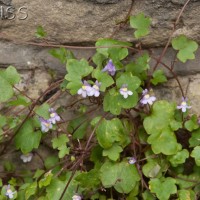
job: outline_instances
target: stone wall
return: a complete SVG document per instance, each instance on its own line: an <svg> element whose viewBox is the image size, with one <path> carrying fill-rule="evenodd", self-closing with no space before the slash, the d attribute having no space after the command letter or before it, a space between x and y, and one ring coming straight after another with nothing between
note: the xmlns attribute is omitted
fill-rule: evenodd
<svg viewBox="0 0 200 200"><path fill-rule="evenodd" d="M28 1L22 0L0 0L0 18L0 67L4 68L10 65L16 66L22 74L23 78L23 87L28 88L30 93L34 99L39 95L39 92L45 90L51 80L49 71L53 70L58 76L62 76L65 72L65 66L48 54L49 48L40 47L28 44L31 42L38 42L35 36L35 32L38 25L43 26L48 35L47 36L48 43L75 45L93 45L98 38L110 37L113 33L119 27L119 23L125 19L131 7L132 0L41 0ZM151 50L155 55L159 56L163 46L166 42L172 29L175 20L186 0L135 0L132 7L131 13L132 15L143 12L152 18L151 32L148 36L141 40L143 46ZM200 106L199 78L200 74L200 51L197 52L196 60L190 61L185 64L177 62L175 66L175 70L178 74L185 90L187 89L188 94L191 98L191 102L195 107ZM200 0L191 0L181 18L180 22L174 35L182 33L200 42ZM170 80L170 82L156 91L162 98L173 99L180 98L180 93L175 80ZM135 42L132 36L134 31L127 25L115 33L114 38L127 41ZM79 58L83 57L88 58L93 54L94 50L74 50L75 55ZM170 48L163 60L170 64L175 52ZM15 18L11 20L5 18L12 18L14 14L5 11L10 6L14 6L14 10ZM23 20L21 19L28 14L27 18ZM195 112L200 113L197 108Z"/></svg>

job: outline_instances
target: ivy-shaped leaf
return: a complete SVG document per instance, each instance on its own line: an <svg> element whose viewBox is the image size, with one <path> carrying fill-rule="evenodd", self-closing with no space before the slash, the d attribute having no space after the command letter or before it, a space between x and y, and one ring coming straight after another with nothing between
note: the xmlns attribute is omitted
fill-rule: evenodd
<svg viewBox="0 0 200 200"><path fill-rule="evenodd" d="M4 70L1 70L0 72L0 76L9 82L12 86L20 82L21 79L19 74L14 66L10 66L8 67Z"/></svg>
<svg viewBox="0 0 200 200"><path fill-rule="evenodd" d="M83 172L76 177L75 180L79 183L81 187L86 189L87 190L91 189L95 189L100 185L99 170L95 169L93 169L88 172Z"/></svg>
<svg viewBox="0 0 200 200"><path fill-rule="evenodd" d="M102 148L107 149L111 148L115 142L117 142L123 147L125 147L130 141L127 131L124 128L121 121L117 118L113 118L115 119L109 120L103 119L96 131L97 138L98 142Z"/></svg>
<svg viewBox="0 0 200 200"><path fill-rule="evenodd" d="M75 58L72 52L68 50L67 50L64 48L59 48L57 49L53 49L49 50L49 52L53 57L57 58L60 62L64 64L65 63L66 63L68 59L73 59Z"/></svg>
<svg viewBox="0 0 200 200"><path fill-rule="evenodd" d="M130 193L132 189L133 190L136 185L139 180L140 182L140 177L138 173L137 169L135 165L131 165L127 162L123 161L120 163L115 163L107 161L107 162L104 163L100 170L101 173L100 178L104 187L107 188L114 186L115 189L120 193Z"/></svg>
<svg viewBox="0 0 200 200"><path fill-rule="evenodd" d="M57 138L53 138L52 142L53 146L54 149L58 149L59 151L59 158L63 158L66 154L69 154L69 148L67 148L67 142L69 142L69 141L68 137L64 134L62 134Z"/></svg>
<svg viewBox="0 0 200 200"><path fill-rule="evenodd" d="M34 182L32 183L26 188L25 193L25 199L28 200L29 198L30 197L34 195L35 195L35 194L37 190L37 182Z"/></svg>
<svg viewBox="0 0 200 200"><path fill-rule="evenodd" d="M70 121L67 127L67 131L71 134L73 135L73 139L83 139L83 138L87 132L87 130L89 123L86 117L85 116L81 116L83 117L80 117Z"/></svg>
<svg viewBox="0 0 200 200"><path fill-rule="evenodd" d="M181 164L185 163L185 160L189 157L189 153L188 150L184 149L178 152L174 155L170 156L168 156L168 159L173 167L176 167Z"/></svg>
<svg viewBox="0 0 200 200"><path fill-rule="evenodd" d="M144 54L137 58L136 61L133 62L128 64L127 66L126 64L126 68L125 66L127 72L133 72L131 73L135 75L136 74L138 75L143 72L150 68L149 64L150 58L148 53L144 53Z"/></svg>
<svg viewBox="0 0 200 200"><path fill-rule="evenodd" d="M1 93L0 98L0 102L5 102L11 98L13 96L14 92L12 87L8 81L0 76L0 95Z"/></svg>
<svg viewBox="0 0 200 200"><path fill-rule="evenodd" d="M119 159L120 155L120 154L123 150L122 147L116 144L114 144L111 148L107 149L104 149L103 152L103 156L107 156L110 160L117 161Z"/></svg>
<svg viewBox="0 0 200 200"><path fill-rule="evenodd" d="M191 158L192 156L195 160L196 165L199 166L200 166L200 146L196 146L191 153Z"/></svg>
<svg viewBox="0 0 200 200"><path fill-rule="evenodd" d="M103 91L105 91L107 87L111 86L114 82L113 78L109 75L108 74L101 71L97 69L93 71L92 76L96 79L101 83L100 90L101 91L105 92Z"/></svg>
<svg viewBox="0 0 200 200"><path fill-rule="evenodd" d="M169 177L167 178L162 177L164 178L158 179L159 178L151 179L149 182L149 187L151 192L156 194L157 198L160 200L168 200L171 194L175 194L177 192L176 181L175 179Z"/></svg>
<svg viewBox="0 0 200 200"><path fill-rule="evenodd" d="M192 147L199 146L200 144L200 128L192 132L192 134L189 140L190 147Z"/></svg>
<svg viewBox="0 0 200 200"><path fill-rule="evenodd" d="M196 199L196 195L195 195L194 191L190 190L179 190L178 193L178 197L180 197L176 200L195 200Z"/></svg>
<svg viewBox="0 0 200 200"><path fill-rule="evenodd" d="M130 19L130 24L132 28L136 29L136 32L135 30L134 35L137 39L145 36L149 33L149 28L151 23L151 19L149 17L145 17L143 13L139 13L139 14L135 16L131 16Z"/></svg>
<svg viewBox="0 0 200 200"><path fill-rule="evenodd" d="M197 130L195 129L199 128L198 120L196 115L194 115L189 119L191 120L186 121L184 125L187 130L190 131Z"/></svg>
<svg viewBox="0 0 200 200"><path fill-rule="evenodd" d="M39 181L39 188L45 187L49 185L50 184L53 177L53 174L50 172L52 171L48 172L43 176L45 177L40 180Z"/></svg>
<svg viewBox="0 0 200 200"><path fill-rule="evenodd" d="M87 76L92 72L93 68L93 67L88 65L88 62L84 59L82 59L79 61L75 59L69 59L67 62L66 69L67 67L67 75L65 77L66 80L73 82L75 80L83 80L81 79Z"/></svg>
<svg viewBox="0 0 200 200"><path fill-rule="evenodd" d="M61 181L59 178L56 178L52 179L51 183L46 188L47 193L47 197L51 200L55 199L56 200L60 198L63 191L64 191L65 187L68 182L71 175L71 172L70 172L66 174L66 177L63 176ZM73 197L78 185L77 186L77 182L74 180L78 174L78 171L74 176L70 183L70 184L65 193L63 197L63 199L69 200L70 199Z"/></svg>
<svg viewBox="0 0 200 200"><path fill-rule="evenodd" d="M22 154L26 154L30 152L35 148L38 148L40 143L41 137L41 131L39 131L35 132L34 129L33 124L31 119L29 120L27 120L21 128L15 138L15 145L17 149L22 149L20 150L24 153Z"/></svg>
<svg viewBox="0 0 200 200"><path fill-rule="evenodd" d="M159 101L155 102L152 108L152 114L144 119L144 127L148 134L150 134L149 138L147 139L148 143L152 145L152 149L154 153L159 154L157 153L162 153L166 155L172 155L177 153L177 152L181 147L181 146L177 141L176 137L174 133L170 127L170 122L174 120L174 118L175 104L169 103L168 102L163 100L164 101Z"/></svg>
<svg viewBox="0 0 200 200"><path fill-rule="evenodd" d="M143 166L142 170L145 176L150 178L154 178L161 174L161 167L156 160L150 159L152 160L150 160Z"/></svg>
<svg viewBox="0 0 200 200"><path fill-rule="evenodd" d="M127 48L123 48L123 47L128 46L132 46L132 44L128 42L124 42L112 39L99 39L95 44L97 48L97 52L103 55L107 58L109 58L108 57L114 61L118 61L123 59L128 55L128 51ZM108 48L105 48L106 47Z"/></svg>
<svg viewBox="0 0 200 200"><path fill-rule="evenodd" d="M43 117L45 119L49 119L50 118L50 114L49 109L50 109L50 105L46 103L45 103L40 106L36 107L35 112L35 113L41 117Z"/></svg>
<svg viewBox="0 0 200 200"><path fill-rule="evenodd" d="M180 61L184 63L188 60L194 59L195 57L194 53L198 48L198 44L194 41L190 39L188 39L185 35L181 35L177 37L172 40L172 46L174 49L179 51L177 55L177 57Z"/></svg>
<svg viewBox="0 0 200 200"><path fill-rule="evenodd" d="M106 94L105 94L103 102L103 108L105 112L111 111L110 112L114 115L119 115L121 112L121 104L119 100L121 97L118 91L117 92L115 88L110 89Z"/></svg>
<svg viewBox="0 0 200 200"><path fill-rule="evenodd" d="M153 78L151 79L151 83L153 83L153 85L157 85L157 84L166 82L167 80L166 76L165 76L163 71L161 70L156 70L153 74Z"/></svg>

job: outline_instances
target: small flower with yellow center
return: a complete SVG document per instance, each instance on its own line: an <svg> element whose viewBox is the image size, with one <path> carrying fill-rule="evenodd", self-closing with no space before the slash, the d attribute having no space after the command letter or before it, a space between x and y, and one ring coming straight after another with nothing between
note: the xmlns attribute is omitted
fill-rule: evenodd
<svg viewBox="0 0 200 200"><path fill-rule="evenodd" d="M182 101L180 105L181 106L177 106L177 109L181 109L183 111L181 112L186 112L186 110L191 108L191 106L188 106L187 101L187 99L183 97L182 96Z"/></svg>
<svg viewBox="0 0 200 200"><path fill-rule="evenodd" d="M99 92L101 84L101 83L96 80L94 86L93 84L92 88L88 94L88 96L93 96L98 97L100 94L100 90Z"/></svg>
<svg viewBox="0 0 200 200"><path fill-rule="evenodd" d="M91 85L86 81L84 79L83 84L79 90L78 90L77 94L82 95L83 98L87 98L85 97L89 96L90 93L92 89Z"/></svg>
<svg viewBox="0 0 200 200"><path fill-rule="evenodd" d="M12 199L13 198L15 193L17 192L15 191L13 192L10 187L10 186L9 184L6 188L6 194L5 195L10 199Z"/></svg>
<svg viewBox="0 0 200 200"><path fill-rule="evenodd" d="M129 90L128 89L128 85L127 84L123 84L119 91L120 93L125 99L129 97L128 96L134 95L133 94L133 92Z"/></svg>
<svg viewBox="0 0 200 200"><path fill-rule="evenodd" d="M43 119L45 118L40 117L39 119L41 124L41 128L42 132L48 132L50 128L51 130L53 126L51 121L49 120Z"/></svg>
<svg viewBox="0 0 200 200"><path fill-rule="evenodd" d="M156 99L156 98L157 97L153 96L150 95L148 90L146 88L144 91L143 89L142 96L142 100L141 98L140 103L144 105L147 104L152 105L153 103Z"/></svg>
<svg viewBox="0 0 200 200"><path fill-rule="evenodd" d="M49 110L50 114L50 118L49 121L53 124L57 124L55 123L61 120L61 118L60 117L53 108L51 108Z"/></svg>

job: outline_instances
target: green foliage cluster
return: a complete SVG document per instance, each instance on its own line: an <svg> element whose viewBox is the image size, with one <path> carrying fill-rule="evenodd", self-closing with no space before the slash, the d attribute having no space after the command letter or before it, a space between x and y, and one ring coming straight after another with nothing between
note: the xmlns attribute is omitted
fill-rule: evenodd
<svg viewBox="0 0 200 200"><path fill-rule="evenodd" d="M109 39L99 39L96 43L96 53L89 61L84 59L77 60L72 52L63 48L50 50L50 54L60 60L61 63L66 64L66 74L62 83L60 89L78 97L79 108L76 117L65 122L63 118L56 118L69 108L66 101L66 107L60 107L55 111L51 110L52 104L40 100L32 101L22 92L16 89L20 80L20 76L14 67L10 66L6 69L0 71L0 102L4 104L5 108L18 108L19 115L15 115L4 113L0 114L0 157L10 153L8 147L14 145L15 150L27 156L31 153L36 156L42 143L48 144L52 151L52 155L43 159L43 168L33 171L28 169L17 172L13 163L3 160L4 166L4 172L0 173L0 184L1 190L0 199L36 200L75 200L75 195L83 199L100 200L122 199L131 200L152 200L156 199L165 200L171 199L184 200L194 200L200 198L200 129L197 116L188 113L189 107L185 98L182 102L182 108L178 109L176 102L156 99L152 92L151 87L165 83L167 79L161 67L157 69L152 67L150 63L151 57L148 52L133 48L132 43ZM171 45L177 52L177 58L182 62L193 59L198 46L196 42L182 35L172 39ZM141 14L130 17L130 24L134 31L135 39L141 39L150 32L151 19ZM91 88L98 90L100 94L95 96L89 93L85 99L77 95L87 91L83 81L87 81ZM139 57L133 58L128 64L126 59L132 50L139 52ZM110 60L116 71L114 75L103 69L107 66ZM41 38L46 35L42 27L38 27L36 36ZM92 112L88 107L89 102L92 106ZM49 120L56 119L56 124ZM122 94L130 92L128 96ZM27 112L20 112L21 108ZM96 81L100 83L98 88ZM174 73L169 66L170 72ZM184 110L184 106L188 107Z"/></svg>

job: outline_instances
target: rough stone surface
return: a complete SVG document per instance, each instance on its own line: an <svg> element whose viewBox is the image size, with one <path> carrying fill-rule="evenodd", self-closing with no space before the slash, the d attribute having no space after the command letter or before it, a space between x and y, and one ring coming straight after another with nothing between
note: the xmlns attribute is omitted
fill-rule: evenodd
<svg viewBox="0 0 200 200"><path fill-rule="evenodd" d="M70 43L78 44L82 43L92 43L102 37L110 37L115 29L118 23L125 18L131 5L132 0L69 0L71 1L61 0L57 1L51 0L37 0L33 1L17 0L13 0L12 4L15 8L15 19L11 20L0 20L1 34L1 38L5 38L21 42L32 41L36 39L34 35L38 25L42 25L48 34L48 41L65 44ZM143 44L152 46L160 46L165 43L171 31L173 24L185 1L179 0L135 0L131 15L143 12L152 18L152 23L151 34L144 39L142 39ZM200 7L200 1L192 0L182 15L179 25L175 34L183 33L200 42L200 23L199 25L200 17L199 13ZM133 41L133 31L128 25L125 29L118 31L115 37L124 40ZM18 10L24 5L28 10L22 10L28 13L28 18L24 20L18 19L25 15Z"/></svg>
<svg viewBox="0 0 200 200"><path fill-rule="evenodd" d="M184 91L185 96L187 97L189 102L192 107L190 110L190 113L200 115L200 112L198 108L200 107L200 100L199 102L200 96L200 74L198 74L194 75L181 77L181 76L178 77ZM182 95L179 87L178 86L177 81L173 79L172 79L162 86L157 87L154 91L158 99L163 99L173 101L177 103L178 104L182 103L181 102Z"/></svg>

